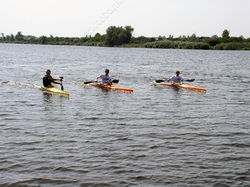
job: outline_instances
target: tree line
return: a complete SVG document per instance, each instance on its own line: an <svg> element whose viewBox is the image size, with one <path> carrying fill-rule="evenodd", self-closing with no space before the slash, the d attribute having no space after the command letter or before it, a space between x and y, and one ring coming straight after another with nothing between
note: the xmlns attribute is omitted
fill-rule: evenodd
<svg viewBox="0 0 250 187"><path fill-rule="evenodd" d="M93 36L87 35L84 37L61 37L50 35L49 37L45 36L36 37L29 35L23 35L22 32L19 32L15 35L12 34L8 35L1 33L0 40L1 43L12 43L35 44L64 45L94 46L113 47L115 46L120 47L131 47L154 48L181 49L204 49L227 50L250 50L250 38L245 39L243 36L237 37L230 37L230 31L226 29L223 31L221 37L214 35L210 37L200 37L195 34L188 36L183 35L175 38L173 35L166 36L150 37L140 36L134 38L132 34L134 30L131 26L119 27L111 26L106 29L106 34L102 35L99 33L97 33Z"/></svg>

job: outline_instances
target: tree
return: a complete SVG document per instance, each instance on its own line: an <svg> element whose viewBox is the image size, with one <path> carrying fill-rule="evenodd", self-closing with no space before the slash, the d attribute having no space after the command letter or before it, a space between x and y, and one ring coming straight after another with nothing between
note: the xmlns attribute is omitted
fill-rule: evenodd
<svg viewBox="0 0 250 187"><path fill-rule="evenodd" d="M125 42L128 43L130 42L132 37L132 32L135 30L130 26L125 26L126 37Z"/></svg>
<svg viewBox="0 0 250 187"><path fill-rule="evenodd" d="M218 39L219 37L216 35L214 35L210 38L214 39Z"/></svg>
<svg viewBox="0 0 250 187"><path fill-rule="evenodd" d="M117 45L118 43L118 34L116 33L121 32L118 30L120 29L114 26L110 26L106 31L106 37L105 41L106 45L111 46Z"/></svg>
<svg viewBox="0 0 250 187"><path fill-rule="evenodd" d="M110 26L106 31L105 45L113 47L112 46L125 44L130 42L132 37L132 33L134 30L131 26L127 26L124 28L122 27Z"/></svg>
<svg viewBox="0 0 250 187"><path fill-rule="evenodd" d="M54 39L55 42L59 42L59 37L57 35Z"/></svg>
<svg viewBox="0 0 250 187"><path fill-rule="evenodd" d="M189 37L188 36L188 40L192 42L196 42L198 39L195 33L193 34Z"/></svg>
<svg viewBox="0 0 250 187"><path fill-rule="evenodd" d="M158 37L158 41L160 41L164 39L163 36L159 35Z"/></svg>
<svg viewBox="0 0 250 187"><path fill-rule="evenodd" d="M229 35L230 31L226 29L225 29L222 34L222 38L227 39L231 38L230 37Z"/></svg>
<svg viewBox="0 0 250 187"><path fill-rule="evenodd" d="M46 44L47 42L47 37L45 36L41 36L39 39L40 43L42 44Z"/></svg>
<svg viewBox="0 0 250 187"><path fill-rule="evenodd" d="M10 40L12 41L16 40L15 39L14 35L12 34L11 33Z"/></svg>
<svg viewBox="0 0 250 187"><path fill-rule="evenodd" d="M18 32L15 37L15 40L19 41L23 41L23 37L24 38L21 32Z"/></svg>
<svg viewBox="0 0 250 187"><path fill-rule="evenodd" d="M100 33L96 33L94 37L90 39L92 40L90 41L99 42L101 41L101 34Z"/></svg>
<svg viewBox="0 0 250 187"><path fill-rule="evenodd" d="M179 39L181 41L186 41L187 39L188 38L184 35L182 36L180 36Z"/></svg>
<svg viewBox="0 0 250 187"><path fill-rule="evenodd" d="M5 35L3 34L5 33L1 33L2 37L2 41L5 41L6 39Z"/></svg>

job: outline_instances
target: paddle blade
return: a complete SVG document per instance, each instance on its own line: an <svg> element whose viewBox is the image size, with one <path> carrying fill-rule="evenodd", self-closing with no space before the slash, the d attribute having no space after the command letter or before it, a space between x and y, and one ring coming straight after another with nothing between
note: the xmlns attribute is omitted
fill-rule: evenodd
<svg viewBox="0 0 250 187"><path fill-rule="evenodd" d="M156 83L164 82L164 80L155 80Z"/></svg>
<svg viewBox="0 0 250 187"><path fill-rule="evenodd" d="M88 81L84 82L84 84L87 84L95 82L93 81Z"/></svg>
<svg viewBox="0 0 250 187"><path fill-rule="evenodd" d="M114 79L113 81L112 79L112 83L118 83L120 81L118 79Z"/></svg>
<svg viewBox="0 0 250 187"><path fill-rule="evenodd" d="M185 80L183 81L192 82L196 79L187 79Z"/></svg>

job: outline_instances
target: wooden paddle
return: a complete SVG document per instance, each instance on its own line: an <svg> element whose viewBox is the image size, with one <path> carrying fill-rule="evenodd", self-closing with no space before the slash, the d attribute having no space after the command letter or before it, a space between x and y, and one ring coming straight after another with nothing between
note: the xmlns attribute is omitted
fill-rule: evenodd
<svg viewBox="0 0 250 187"><path fill-rule="evenodd" d="M114 79L113 81L112 79L112 83L118 83L120 81L118 79ZM88 81L84 82L84 84L87 84L97 82L95 81Z"/></svg>
<svg viewBox="0 0 250 187"><path fill-rule="evenodd" d="M167 80L165 79L161 79L159 80L155 80L156 83L165 82ZM182 80L188 82L192 82L196 79L185 79L187 80Z"/></svg>

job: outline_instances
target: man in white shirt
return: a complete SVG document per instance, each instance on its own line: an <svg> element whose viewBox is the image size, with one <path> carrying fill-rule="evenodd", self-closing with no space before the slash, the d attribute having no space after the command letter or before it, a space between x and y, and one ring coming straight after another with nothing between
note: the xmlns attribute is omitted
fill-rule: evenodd
<svg viewBox="0 0 250 187"><path fill-rule="evenodd" d="M166 81L173 81L174 85L176 83L180 83L184 80L183 79L180 75L179 77L180 71L176 71L176 75L174 75L169 79Z"/></svg>
<svg viewBox="0 0 250 187"><path fill-rule="evenodd" d="M102 75L98 77L97 77L95 81L96 81L97 83L98 79L102 79L102 84L106 84L111 85L112 84L111 79L112 81L112 78L109 74L109 69L106 69L105 72L106 73Z"/></svg>

